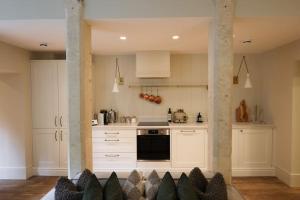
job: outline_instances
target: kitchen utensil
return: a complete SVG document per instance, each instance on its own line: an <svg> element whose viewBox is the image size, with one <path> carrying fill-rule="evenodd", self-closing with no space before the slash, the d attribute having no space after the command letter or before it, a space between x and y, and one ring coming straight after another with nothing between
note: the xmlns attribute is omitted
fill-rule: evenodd
<svg viewBox="0 0 300 200"><path fill-rule="evenodd" d="M147 94L147 90L146 88L146 93L144 95L144 99L147 100L149 99L149 95Z"/></svg>
<svg viewBox="0 0 300 200"><path fill-rule="evenodd" d="M126 116L126 123L131 123L131 117L130 116Z"/></svg>
<svg viewBox="0 0 300 200"><path fill-rule="evenodd" d="M157 89L157 95L154 100L154 101L156 104L160 104L162 100L160 96L158 94L158 87Z"/></svg>
<svg viewBox="0 0 300 200"><path fill-rule="evenodd" d="M139 95L140 98L144 98L143 88L141 86L141 91Z"/></svg>
<svg viewBox="0 0 300 200"><path fill-rule="evenodd" d="M152 102L155 100L155 97L152 92L152 87L151 90L151 94L148 99L151 103Z"/></svg>
<svg viewBox="0 0 300 200"><path fill-rule="evenodd" d="M174 123L187 123L188 117L186 113L185 113L183 109L178 109L177 111L173 113L173 117L172 118Z"/></svg>
<svg viewBox="0 0 300 200"><path fill-rule="evenodd" d="M108 112L109 119L108 122L111 123L116 123L117 121L117 112L112 109Z"/></svg>
<svg viewBox="0 0 300 200"><path fill-rule="evenodd" d="M137 123L137 119L134 115L132 118L131 116L131 123Z"/></svg>

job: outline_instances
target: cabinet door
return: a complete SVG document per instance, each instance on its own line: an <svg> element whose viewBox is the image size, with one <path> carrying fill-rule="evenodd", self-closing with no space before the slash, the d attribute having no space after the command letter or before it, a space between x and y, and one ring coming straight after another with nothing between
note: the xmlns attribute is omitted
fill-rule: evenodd
<svg viewBox="0 0 300 200"><path fill-rule="evenodd" d="M239 158L241 166L241 167L250 168L267 168L272 166L272 130L270 129L243 129L245 130L240 130L239 137L239 152L240 154Z"/></svg>
<svg viewBox="0 0 300 200"><path fill-rule="evenodd" d="M239 136L240 130L238 129L233 129L232 132L232 168L236 168L239 167L239 162L240 164L239 159Z"/></svg>
<svg viewBox="0 0 300 200"><path fill-rule="evenodd" d="M61 61L57 61L58 67L58 86L59 108L59 126L62 128L69 128L68 125L69 121L68 110L68 82L67 69L66 62L63 60L59 60Z"/></svg>
<svg viewBox="0 0 300 200"><path fill-rule="evenodd" d="M60 152L60 168L67 168L68 166L68 153L69 137L69 133L68 129L61 129L59 132L60 148L59 146Z"/></svg>
<svg viewBox="0 0 300 200"><path fill-rule="evenodd" d="M31 61L31 75L32 97L32 106L33 128L56 128L58 125L58 96L57 65L55 61Z"/></svg>
<svg viewBox="0 0 300 200"><path fill-rule="evenodd" d="M172 167L181 167L186 168L184 167L190 168L195 167L206 168L207 166L207 131L205 130L180 130L178 131L173 131L172 134Z"/></svg>
<svg viewBox="0 0 300 200"><path fill-rule="evenodd" d="M56 129L35 129L37 130L33 130L33 163L34 167L41 168L59 168L59 137L58 130Z"/></svg>

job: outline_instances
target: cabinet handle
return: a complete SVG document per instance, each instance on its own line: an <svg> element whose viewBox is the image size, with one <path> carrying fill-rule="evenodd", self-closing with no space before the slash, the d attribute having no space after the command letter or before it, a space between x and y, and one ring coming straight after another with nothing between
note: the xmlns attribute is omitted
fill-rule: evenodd
<svg viewBox="0 0 300 200"><path fill-rule="evenodd" d="M243 130L240 130L241 133L243 133Z"/></svg>
<svg viewBox="0 0 300 200"><path fill-rule="evenodd" d="M54 122L56 128L57 126L57 116L55 116L55 124Z"/></svg>
<svg viewBox="0 0 300 200"><path fill-rule="evenodd" d="M103 134L110 135L116 135L121 134L119 132L111 133L106 132Z"/></svg>
<svg viewBox="0 0 300 200"><path fill-rule="evenodd" d="M181 130L182 133L195 133L197 131L193 130Z"/></svg>
<svg viewBox="0 0 300 200"><path fill-rule="evenodd" d="M120 157L120 155L118 154L106 154L105 157L113 158Z"/></svg>
<svg viewBox="0 0 300 200"><path fill-rule="evenodd" d="M55 132L55 141L57 141L57 129Z"/></svg>
<svg viewBox="0 0 300 200"><path fill-rule="evenodd" d="M62 128L62 115L60 118L60 125Z"/></svg>
<svg viewBox="0 0 300 200"><path fill-rule="evenodd" d="M61 129L60 136L60 140L63 141L63 134L62 133L63 131Z"/></svg>
<svg viewBox="0 0 300 200"><path fill-rule="evenodd" d="M106 139L104 140L107 142L119 142L121 140L117 139L113 140L112 138L112 140Z"/></svg>

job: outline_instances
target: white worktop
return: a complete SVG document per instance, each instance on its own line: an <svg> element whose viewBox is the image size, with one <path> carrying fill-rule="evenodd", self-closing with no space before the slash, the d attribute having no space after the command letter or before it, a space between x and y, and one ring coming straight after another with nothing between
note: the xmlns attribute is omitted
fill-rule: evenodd
<svg viewBox="0 0 300 200"><path fill-rule="evenodd" d="M154 129L161 128L180 129L185 128L195 128L202 129L200 128L207 129L208 127L208 123L206 122L202 123L170 123L169 126L138 126L138 124L136 123L114 123L107 125L101 125L93 126L93 128L98 129L129 129L146 128L150 128ZM232 128L237 129L257 128L271 128L275 127L271 124L259 123L233 123Z"/></svg>

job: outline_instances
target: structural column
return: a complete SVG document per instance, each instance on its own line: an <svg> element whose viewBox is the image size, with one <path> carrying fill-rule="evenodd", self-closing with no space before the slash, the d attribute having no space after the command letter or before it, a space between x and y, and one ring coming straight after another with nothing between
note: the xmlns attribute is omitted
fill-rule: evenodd
<svg viewBox="0 0 300 200"><path fill-rule="evenodd" d="M92 75L91 52L91 31L89 26L83 19L83 5L82 0L65 0L66 28L66 60L68 72L69 112L69 128L70 132L69 139L69 158L68 173L70 178L74 177L77 173L82 171L85 168L91 168L91 153L89 152L91 147L90 143L91 133L92 105L92 81L91 79Z"/></svg>
<svg viewBox="0 0 300 200"><path fill-rule="evenodd" d="M233 33L234 7L234 0L212 0L214 7L214 14L211 26L210 36L209 51L209 113L208 117L209 127L209 132L212 150L211 148L212 157L211 162L211 167L214 172L221 172L223 175L227 184L231 184L231 163L232 141L232 89L233 67L233 58L234 54L233 49Z"/></svg>

